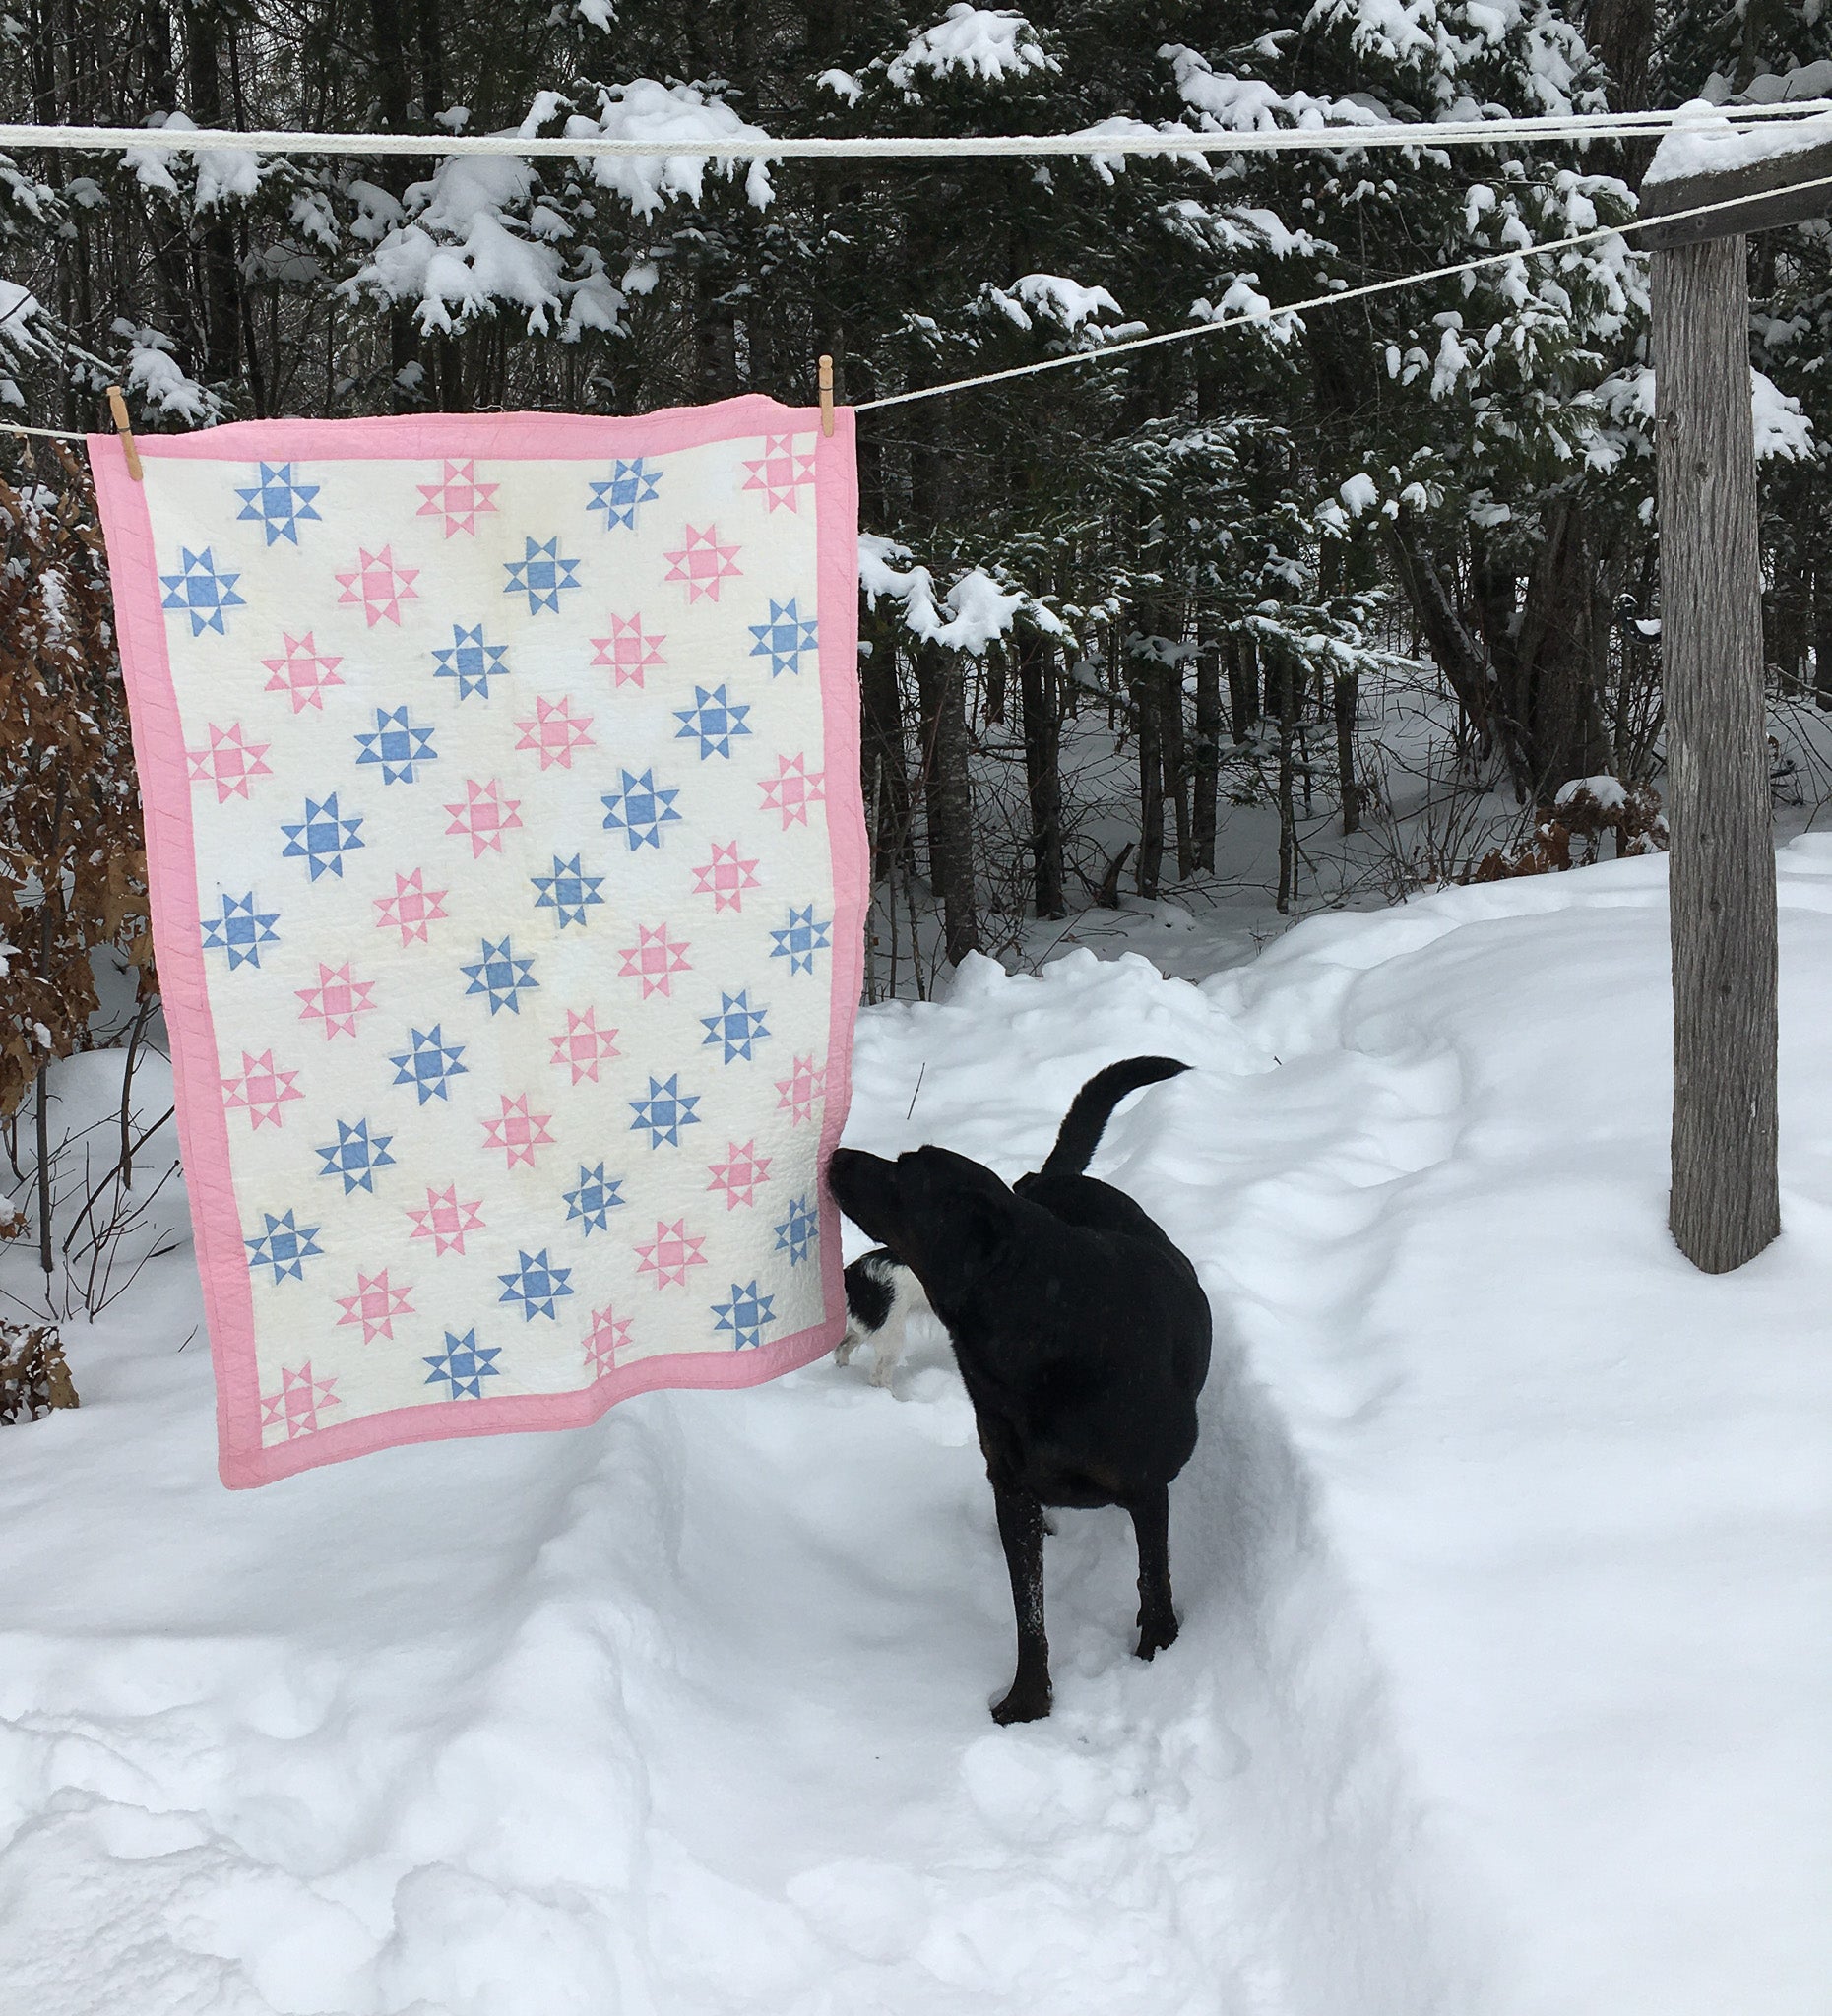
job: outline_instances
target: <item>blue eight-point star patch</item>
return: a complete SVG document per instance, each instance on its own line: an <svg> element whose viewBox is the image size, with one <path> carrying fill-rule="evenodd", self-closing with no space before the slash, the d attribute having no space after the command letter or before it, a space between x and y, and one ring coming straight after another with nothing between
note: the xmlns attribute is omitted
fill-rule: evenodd
<svg viewBox="0 0 1832 2016"><path fill-rule="evenodd" d="M221 896L221 915L201 919L203 950L225 950L230 971L244 964L259 968L261 947L280 941L275 926L280 913L257 912L255 892L251 891L240 897Z"/></svg>
<svg viewBox="0 0 1832 2016"><path fill-rule="evenodd" d="M505 1303L520 1303L525 1321L532 1322L538 1314L557 1321L555 1301L575 1293L569 1283L571 1268L553 1265L545 1248L536 1254L518 1250L518 1268L512 1272L500 1274L497 1278L506 1285L498 1300Z"/></svg>
<svg viewBox="0 0 1832 2016"><path fill-rule="evenodd" d="M298 822L282 822L282 831L288 843L282 850L283 857L304 858L308 863L310 880L314 883L327 871L342 879L344 872L344 854L365 847L358 830L364 822L361 816L345 816L340 809L338 794L334 790L323 802L306 799L303 819Z"/></svg>
<svg viewBox="0 0 1832 2016"><path fill-rule="evenodd" d="M559 612L561 593L581 587L577 578L578 560L560 556L558 537L537 543L531 536L525 537L525 556L522 560L503 563L510 577L503 590L506 595L526 594L531 616L542 611Z"/></svg>
<svg viewBox="0 0 1832 2016"><path fill-rule="evenodd" d="M663 1082L651 1075L648 1096L628 1102L637 1116L629 1131L649 1131L651 1149L659 1149L662 1145L679 1146L679 1128L700 1123L696 1110L700 1096L680 1094L676 1074Z"/></svg>
<svg viewBox="0 0 1832 2016"><path fill-rule="evenodd" d="M636 531L640 507L657 500L661 471L647 463L646 457L633 460L614 460L610 478L591 480L592 496L587 510L605 512L605 531L617 527Z"/></svg>
<svg viewBox="0 0 1832 2016"><path fill-rule="evenodd" d="M161 574L159 578L167 590L162 601L163 608L185 612L190 619L193 638L208 629L226 636L222 612L246 605L235 587L240 573L218 569L210 547L197 554L181 546L181 568L176 574Z"/></svg>
<svg viewBox="0 0 1832 2016"><path fill-rule="evenodd" d="M237 519L263 523L267 546L284 537L297 546L299 522L320 520L313 501L321 486L298 481L296 465L289 462L279 465L260 464L258 478L253 485L235 489L243 505Z"/></svg>
<svg viewBox="0 0 1832 2016"><path fill-rule="evenodd" d="M778 1320L773 1311L774 1294L760 1293L757 1280L744 1285L730 1284L728 1301L713 1305L717 1331L732 1333L734 1350L761 1346L763 1329Z"/></svg>
<svg viewBox="0 0 1832 2016"><path fill-rule="evenodd" d="M663 827L680 821L681 815L672 807L679 790L657 786L652 768L638 776L621 768L618 790L600 795L607 812L603 822L607 830L623 830L631 852L645 846L661 848Z"/></svg>

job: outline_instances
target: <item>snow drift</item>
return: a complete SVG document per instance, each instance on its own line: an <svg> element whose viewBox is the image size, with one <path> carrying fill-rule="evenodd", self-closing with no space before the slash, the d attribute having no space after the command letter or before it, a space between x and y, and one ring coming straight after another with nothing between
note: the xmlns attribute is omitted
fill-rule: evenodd
<svg viewBox="0 0 1832 2016"><path fill-rule="evenodd" d="M1129 1541L1120 1515L1065 1514L1048 1562L1058 1709L1047 1724L995 1731L984 1704L1009 1673L1008 1597L968 1407L935 1338L904 1361L895 1398L827 1363L747 1394L654 1394L576 1434L402 1449L235 1497L217 1486L194 1286L177 1265L131 1315L75 1343L85 1407L4 1437L0 1513L10 1544L0 1667L0 1978L22 2010L379 2016L1808 2016L1825 1996L1832 1740L1817 1693L1829 1651L1826 1276L1832 1249L1832 1073L1819 1033L1832 976L1832 841L1783 852L1784 1239L1736 1277L1696 1275L1664 1232L1668 1049L1664 858L1468 890L1300 926L1254 964L1197 986L1080 954L1030 979L973 961L948 1004L875 1009L860 1024L853 1140L881 1152L937 1139L1015 1172L1037 1165L1074 1089L1103 1062L1147 1049L1198 1067L1118 1114L1094 1167L1146 1202L1199 1263L1221 1319L1201 1450L1172 1494L1181 1640L1148 1669L1129 1658Z"/></svg>

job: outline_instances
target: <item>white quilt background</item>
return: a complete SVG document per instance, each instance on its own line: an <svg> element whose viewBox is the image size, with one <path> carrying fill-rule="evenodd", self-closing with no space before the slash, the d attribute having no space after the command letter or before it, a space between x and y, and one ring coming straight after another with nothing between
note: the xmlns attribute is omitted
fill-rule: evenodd
<svg viewBox="0 0 1832 2016"><path fill-rule="evenodd" d="M812 436L762 436L627 461L353 460L269 464L147 459L146 483L170 665L189 762L203 956L253 1304L266 1446L380 1412L573 1390L659 1354L732 1354L822 1321L816 1181L830 1028L834 877L824 799Z"/></svg>

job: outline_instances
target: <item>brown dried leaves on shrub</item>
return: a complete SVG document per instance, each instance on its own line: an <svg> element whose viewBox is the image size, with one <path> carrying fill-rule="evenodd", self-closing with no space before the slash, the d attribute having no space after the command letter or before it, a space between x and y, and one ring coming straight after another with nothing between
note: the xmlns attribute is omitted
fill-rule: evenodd
<svg viewBox="0 0 1832 2016"><path fill-rule="evenodd" d="M0 793L0 937L6 948L0 985L0 1117L15 1112L44 1064L88 1046L96 998L90 954L99 945L113 945L137 968L140 998L155 994L140 803L115 643L105 563L88 472L60 449L51 467L32 464L17 486L0 477L0 749L5 788Z"/></svg>
<svg viewBox="0 0 1832 2016"><path fill-rule="evenodd" d="M1462 879L1467 883L1484 883L1565 870L1597 861L1604 833L1614 835L1616 856L1665 851L1668 846L1668 831L1658 792L1645 781L1625 786L1611 778L1580 779L1562 788L1551 805L1540 805L1532 834L1521 844L1487 852Z"/></svg>
<svg viewBox="0 0 1832 2016"><path fill-rule="evenodd" d="M57 1330L52 1326L30 1327L0 1319L0 1426L36 1418L56 1409L75 1408L79 1403Z"/></svg>

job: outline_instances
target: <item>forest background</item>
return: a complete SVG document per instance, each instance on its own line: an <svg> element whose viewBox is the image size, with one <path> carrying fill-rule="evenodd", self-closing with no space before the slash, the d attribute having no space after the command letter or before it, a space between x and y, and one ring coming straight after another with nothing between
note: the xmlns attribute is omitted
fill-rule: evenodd
<svg viewBox="0 0 1832 2016"><path fill-rule="evenodd" d="M147 126L149 144L122 157L21 151L0 159L0 417L72 429L105 422L101 391L118 379L147 432L261 415L526 409L627 412L754 391L807 405L822 351L855 402L1257 308L1261 323L1129 357L861 417L863 784L877 848L870 991L922 991L968 950L1011 951L1037 919L1201 887L1238 807L1280 911L1322 900L1317 836L1364 836L1362 895L1573 857L1548 814L1574 780L1618 780L1582 797L1624 849L1658 845L1662 724L1646 260L1621 238L1294 318L1280 304L1629 220L1647 145L1431 147L1433 120L1832 95L1832 6L1825 0L1065 0L1015 11L844 0L36 0L0 9L0 119ZM34 1085L45 1165L44 1065L105 1041L158 1035L138 809L98 541L80 459L0 434L0 927L8 946L0 1109L17 1115ZM1751 241L1751 353L1762 481L1767 654L1774 697L1832 708L1832 234L1823 219ZM1295 155L715 165L665 149L734 135L1220 131L1289 125L1341 129L1341 149ZM424 157L320 159L176 152L158 135L185 125L424 134ZM445 135L501 131L653 137L658 155L594 161L440 158ZM100 945L136 977L132 1003L110 1021L93 979ZM1355 129L1376 120L1419 124L1416 150L1358 150ZM1406 741L1404 695L1423 692L1431 734ZM123 1094L120 1164L136 1152Z"/></svg>

